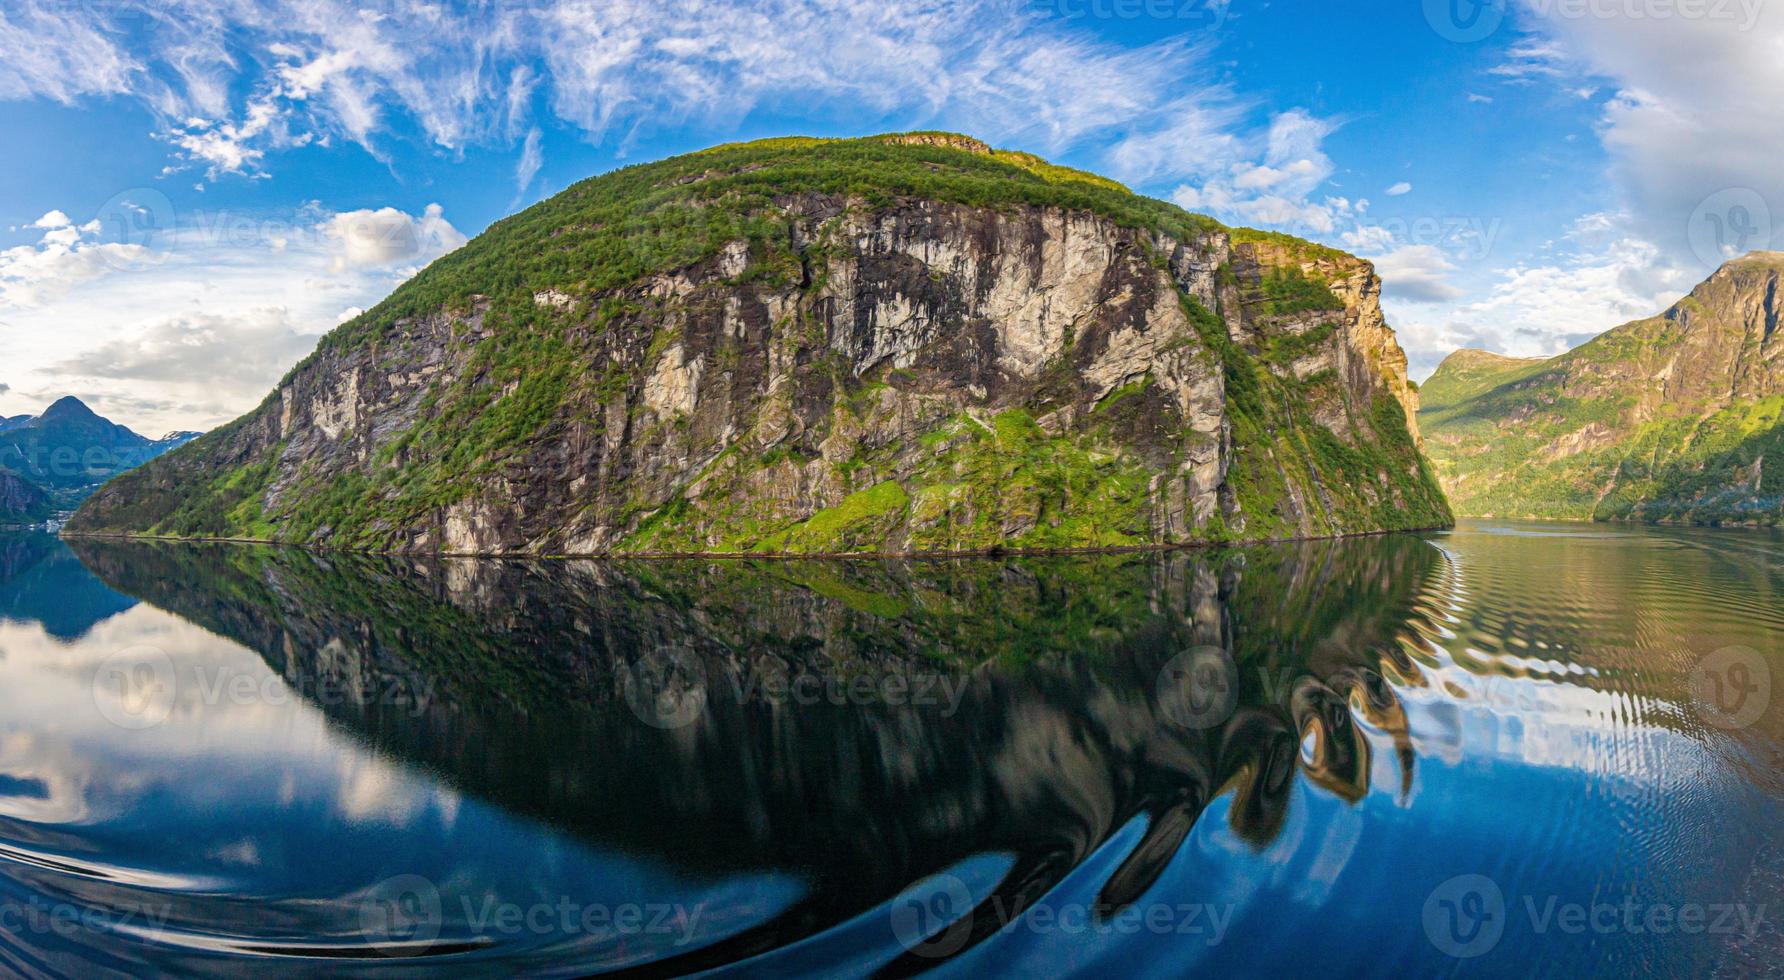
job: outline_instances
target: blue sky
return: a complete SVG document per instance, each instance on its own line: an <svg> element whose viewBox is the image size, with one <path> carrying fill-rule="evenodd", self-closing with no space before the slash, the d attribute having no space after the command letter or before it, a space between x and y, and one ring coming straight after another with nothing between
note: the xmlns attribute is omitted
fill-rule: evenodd
<svg viewBox="0 0 1784 980"><path fill-rule="evenodd" d="M10 0L0 11L0 132L11 136L0 221L0 415L34 411L70 391L144 432L213 426L251 406L324 332L493 220L601 171L725 141L789 133L852 135L911 128L950 128L1105 174L1232 223L1284 229L1372 258L1384 277L1387 312L1421 377L1459 345L1545 355L1670 303L1730 252L1769 245L1772 202L1784 207L1783 15L1749 0L1407 0L1360 5L1300 0L743 0L739 2L535 0L466 4L316 2L290 6L259 0Z"/></svg>

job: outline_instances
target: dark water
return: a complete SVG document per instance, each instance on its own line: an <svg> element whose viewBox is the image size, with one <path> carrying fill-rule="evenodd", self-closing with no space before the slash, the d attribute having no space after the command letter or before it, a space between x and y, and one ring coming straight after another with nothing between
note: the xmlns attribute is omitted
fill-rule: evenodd
<svg viewBox="0 0 1784 980"><path fill-rule="evenodd" d="M0 536L0 972L21 974L576 975L594 972L875 975L1297 976L1674 976L1779 972L1784 959L1784 689L1784 541L1768 533L1479 524L1451 533L1164 556L914 563L563 563L379 560L231 546L159 546Z"/></svg>

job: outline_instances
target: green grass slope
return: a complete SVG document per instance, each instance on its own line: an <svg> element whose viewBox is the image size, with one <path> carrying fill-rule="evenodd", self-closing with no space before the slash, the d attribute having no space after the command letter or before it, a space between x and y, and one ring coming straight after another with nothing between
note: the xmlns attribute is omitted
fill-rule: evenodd
<svg viewBox="0 0 1784 980"><path fill-rule="evenodd" d="M1776 524L1784 518L1784 434L1779 424L1784 400L1784 376L1780 375L1779 284L1784 254L1757 253L1729 264L1662 315L1624 324L1554 359L1516 359L1480 351L1458 351L1423 385L1420 421L1428 453L1455 509L1464 516Z"/></svg>

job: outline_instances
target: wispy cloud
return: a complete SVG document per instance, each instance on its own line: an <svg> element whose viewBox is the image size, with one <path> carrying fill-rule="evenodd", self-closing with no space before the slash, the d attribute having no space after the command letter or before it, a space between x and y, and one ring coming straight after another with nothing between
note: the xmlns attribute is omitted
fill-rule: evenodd
<svg viewBox="0 0 1784 980"><path fill-rule="evenodd" d="M525 139L520 158L516 166L516 196L523 195L543 165L543 156L541 144L541 131L536 127L530 129Z"/></svg>
<svg viewBox="0 0 1784 980"><path fill-rule="evenodd" d="M466 241L437 204L415 215L390 207L335 213L312 204L286 215L192 212L144 243L108 242L97 220L76 226L62 211L51 211L40 220L46 238L71 231L81 236L71 244L44 242L0 252L0 325L7 340L7 365L16 391L0 393L9 411L35 410L37 401L70 391L106 401L125 423L146 432L203 428L225 421L255 403L326 331L379 299L430 261Z"/></svg>
<svg viewBox="0 0 1784 980"><path fill-rule="evenodd" d="M1228 140L1215 158L1196 167L1197 178L1176 188L1171 197L1181 206L1243 223L1278 226L1315 235L1329 235L1366 212L1370 202L1318 193L1335 169L1322 144L1342 124L1341 120L1321 118L1299 108L1276 114L1265 132Z"/></svg>
<svg viewBox="0 0 1784 980"><path fill-rule="evenodd" d="M101 18L78 16L82 9L61 3L42 3L37 0L17 0L0 13L0 99L47 98L67 105L84 96L128 94L132 79L142 71L142 65L131 56Z"/></svg>
<svg viewBox="0 0 1784 980"><path fill-rule="evenodd" d="M872 0L600 0L550 0L460 8L395 0L285 4L264 0L130 0L42 9L39 0L23 0L18 18L0 21L0 98L76 99L89 95L137 95L161 117L160 135L182 164L203 168L209 176L263 174L276 151L312 142L349 141L377 155L401 120L443 149L524 141L517 182L526 185L537 161L536 105L595 141L691 122L733 128L758 109L786 109L856 120L875 114L894 125L943 124L1057 153L1092 136L1112 145L1110 164L1135 178L1169 178L1197 172L1242 108L1224 87L1194 83L1205 50L1182 35L1135 48L1118 45L1005 0L890 5Z"/></svg>
<svg viewBox="0 0 1784 980"><path fill-rule="evenodd" d="M1659 260L1694 263L1703 272L1731 251L1784 241L1784 171L1776 163L1784 154L1784 80L1784 5L1755 2L1655 8L1671 16L1562 16L1563 6L1528 4L1521 21L1530 39L1514 47L1515 62L1530 67L1518 77L1548 76L1558 93L1584 99L1604 97L1598 134L1611 157L1610 173L1633 234L1656 246ZM1705 240L1744 224L1747 235L1724 235L1729 249L1706 247Z"/></svg>

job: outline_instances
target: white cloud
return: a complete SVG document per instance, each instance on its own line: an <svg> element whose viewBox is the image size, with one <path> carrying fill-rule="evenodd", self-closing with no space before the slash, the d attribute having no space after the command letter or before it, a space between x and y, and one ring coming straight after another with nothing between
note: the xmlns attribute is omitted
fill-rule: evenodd
<svg viewBox="0 0 1784 980"><path fill-rule="evenodd" d="M413 120L427 140L446 149L521 137L538 105L597 140L696 121L717 129L734 128L752 112L794 108L851 122L882 117L888 127L943 125L1056 153L1094 137L1113 144L1109 163L1132 180L1183 177L1226 155L1219 145L1226 126L1244 109L1223 86L1194 84L1204 50L1184 34L1137 47L1120 45L1007 0L888 5L870 0L746 0L718 5L701 0L566 0L460 7L391 1L325 0L293 6L269 0L135 0L60 6L53 15L24 0L27 14L0 31L0 98L42 97L68 101L90 94L134 94L160 117L159 133L182 161L210 174L264 174L271 153L310 141L351 140L375 155L396 117Z"/></svg>
<svg viewBox="0 0 1784 980"><path fill-rule="evenodd" d="M1614 326L1661 312L1726 257L1784 241L1784 173L1774 162L1784 155L1784 75L1784 7L1749 2L1704 5L1705 16L1680 16L1684 6L1661 6L1673 16L1630 16L1635 7L1607 5L1593 16L1567 16L1567 6L1525 0L1519 22L1529 33L1491 73L1509 84L1550 86L1557 99L1601 99L1599 136L1610 156L1609 187L1617 208L1584 215L1541 252L1490 273L1473 298L1418 296L1427 267L1397 268L1383 256L1384 304L1418 374L1427 371L1456 346L1481 347L1519 356L1547 356L1562 352ZM1357 229L1345 241L1390 252L1396 237Z"/></svg>
<svg viewBox="0 0 1784 980"><path fill-rule="evenodd" d="M246 400L258 399L293 365L314 347L319 334L293 323L289 311L283 308L256 308L229 315L189 313L155 321L86 350L54 366L59 373L87 379L112 379L190 385L197 381L215 397L218 386Z"/></svg>
<svg viewBox="0 0 1784 980"><path fill-rule="evenodd" d="M153 247L96 240L97 225L74 246L45 243L0 252L0 321L12 391L0 397L8 410L34 411L58 395L73 391L102 403L116 420L144 432L210 428L253 406L323 333L378 301L426 262L465 241L436 204L415 215L390 207L333 214L313 204L285 218L225 212L189 212L181 224L158 235Z"/></svg>
<svg viewBox="0 0 1784 980"><path fill-rule="evenodd" d="M1635 17L1627 15L1564 18L1545 6L1531 3L1522 23L1532 31L1544 64L1566 71L1557 88L1577 94L1594 87L1581 81L1608 80L1614 91L1603 104L1600 136L1613 161L1611 175L1640 237L1656 245L1663 260L1695 263L1700 273L1719 260L1718 249L1704 247L1705 239L1714 240L1717 221L1726 229L1750 218L1753 233L1725 243L1728 251L1764 247L1784 239L1784 167L1784 98L1784 4L1742 2L1703 5L1705 16Z"/></svg>
<svg viewBox="0 0 1784 980"><path fill-rule="evenodd" d="M22 245L0 251L0 310L10 307L36 307L57 299L79 284L94 280L151 258L151 251L140 244L99 242L92 239L99 229L93 221L77 228L62 211L52 210L30 227L48 229L36 245Z"/></svg>
<svg viewBox="0 0 1784 980"><path fill-rule="evenodd" d="M465 244L467 238L447 221L439 204L429 204L420 218L391 207L374 210L360 210L335 214L322 227L337 247L330 264L331 271L339 272L347 269L386 266L403 262L428 261Z"/></svg>
<svg viewBox="0 0 1784 980"><path fill-rule="evenodd" d="M1394 249L1397 241L1396 233L1388 228L1380 225L1359 224L1339 235L1344 246L1363 256L1378 255Z"/></svg>
<svg viewBox="0 0 1784 980"><path fill-rule="evenodd" d="M1456 300L1465 292L1451 283L1450 278L1458 269L1435 245L1416 244L1399 247L1376 258L1374 264L1384 283L1384 295L1411 302L1434 303Z"/></svg>
<svg viewBox="0 0 1784 980"><path fill-rule="evenodd" d="M1528 84L1534 77L1557 77L1567 74L1566 64L1569 54L1562 45L1551 39L1528 38L1513 46L1507 53L1508 61L1489 69L1488 73L1514 82Z"/></svg>
<svg viewBox="0 0 1784 980"><path fill-rule="evenodd" d="M12 0L0 18L0 100L42 97L67 105L84 96L126 94L140 67L102 20L75 15L81 10L65 3L44 3L37 0Z"/></svg>
<svg viewBox="0 0 1784 980"><path fill-rule="evenodd" d="M1549 356L1563 352L1615 326L1660 313L1693 287L1701 273L1667 259L1657 246L1630 235L1627 215L1590 214L1577 221L1564 239L1567 247L1543 261L1517 264L1499 271L1480 298L1439 304L1415 303L1387 288L1383 303L1418 374L1430 371L1449 352L1460 347L1484 348L1514 356Z"/></svg>
<svg viewBox="0 0 1784 980"><path fill-rule="evenodd" d="M1200 180L1177 187L1171 199L1187 209L1211 212L1218 217L1247 224L1269 225L1324 236L1367 211L1368 202L1332 196L1314 197L1335 169L1321 144L1341 124L1338 120L1322 119L1299 107L1276 115L1263 135L1246 139L1233 139L1223 146L1219 158L1198 169Z"/></svg>
<svg viewBox="0 0 1784 980"><path fill-rule="evenodd" d="M541 147L541 132L536 126L529 130L525 139L522 154L516 166L516 194L524 193L544 163Z"/></svg>
<svg viewBox="0 0 1784 980"><path fill-rule="evenodd" d="M1387 188L1385 192L1386 196L1401 196L1410 193L1414 187L1409 182L1401 181Z"/></svg>
<svg viewBox="0 0 1784 980"><path fill-rule="evenodd" d="M1212 174L1229 168L1234 162L1253 152L1235 132L1243 122L1244 108L1219 92L1183 99L1167 107L1158 126L1125 135L1108 150L1105 158L1111 171L1123 179L1140 183L1176 176Z"/></svg>

